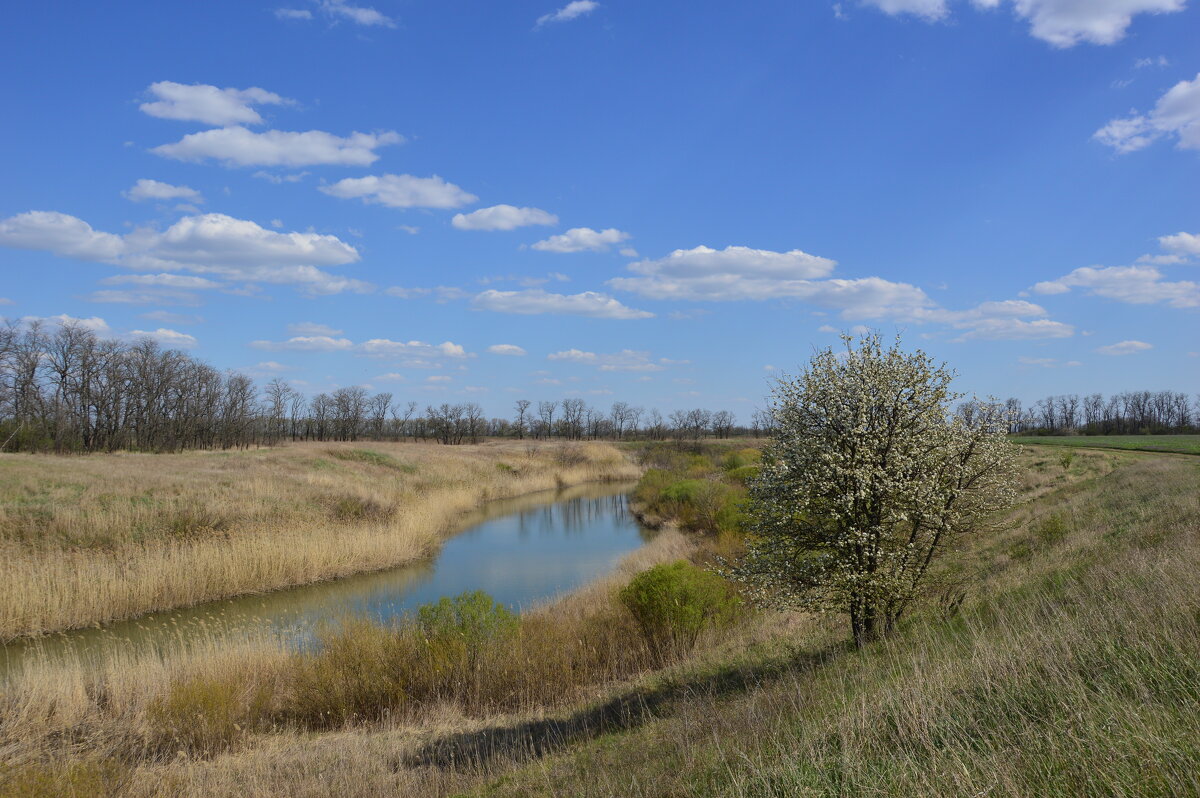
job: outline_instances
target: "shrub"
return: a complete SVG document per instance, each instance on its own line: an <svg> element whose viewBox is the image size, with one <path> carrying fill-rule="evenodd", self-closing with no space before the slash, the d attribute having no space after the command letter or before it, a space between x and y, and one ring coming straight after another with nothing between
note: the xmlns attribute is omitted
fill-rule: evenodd
<svg viewBox="0 0 1200 798"><path fill-rule="evenodd" d="M638 575L619 593L619 599L634 617L648 644L660 660L692 649L701 633L707 629L728 626L737 618L742 607L742 601L722 577L681 560L672 564L660 564Z"/></svg>
<svg viewBox="0 0 1200 798"><path fill-rule="evenodd" d="M348 494L331 497L329 501L330 511L333 518L339 521L352 522L363 522L383 520L391 516L392 510L372 499Z"/></svg>
<svg viewBox="0 0 1200 798"><path fill-rule="evenodd" d="M1075 457L1075 452L1069 449L1060 452L1058 456L1059 462L1064 471L1068 471Z"/></svg>
<svg viewBox="0 0 1200 798"><path fill-rule="evenodd" d="M473 647L495 638L505 636L515 631L518 621L514 614L484 591L463 592L454 598L443 597L436 603L422 605L417 612L417 624L425 638L430 641L462 641L467 647Z"/></svg>
<svg viewBox="0 0 1200 798"><path fill-rule="evenodd" d="M379 624L360 619L318 633L318 651L297 654L293 664L285 714L312 727L331 727L356 719L374 719L384 716L401 705L405 699L405 664L412 661L411 655L406 656L404 636Z"/></svg>
<svg viewBox="0 0 1200 798"><path fill-rule="evenodd" d="M1060 541L1066 536L1068 530L1064 519L1058 515L1051 515L1038 521L1031 529L1035 537L1042 543L1051 545Z"/></svg>
<svg viewBox="0 0 1200 798"><path fill-rule="evenodd" d="M732 469L727 472L727 478L743 485L747 485L751 481L758 476L759 468L758 464L748 464Z"/></svg>
<svg viewBox="0 0 1200 798"><path fill-rule="evenodd" d="M753 448L744 448L729 453L724 457L723 464L724 470L731 472L744 468L748 466L757 465L761 460L761 451Z"/></svg>
<svg viewBox="0 0 1200 798"><path fill-rule="evenodd" d="M230 748L265 716L271 693L267 685L249 683L237 678L218 678L194 676L174 682L163 697L156 699L149 707L149 719L159 744L196 755L207 756Z"/></svg>

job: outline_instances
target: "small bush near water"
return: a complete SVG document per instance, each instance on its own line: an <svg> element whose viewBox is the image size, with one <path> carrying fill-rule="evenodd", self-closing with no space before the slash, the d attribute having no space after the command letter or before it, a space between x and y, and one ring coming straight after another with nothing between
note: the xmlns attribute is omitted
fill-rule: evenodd
<svg viewBox="0 0 1200 798"><path fill-rule="evenodd" d="M706 629L730 626L737 618L742 608L742 602L723 578L682 560L671 564L660 564L638 575L619 593L620 601L634 617L648 646L661 659L673 654L688 652L694 648L699 637Z"/></svg>

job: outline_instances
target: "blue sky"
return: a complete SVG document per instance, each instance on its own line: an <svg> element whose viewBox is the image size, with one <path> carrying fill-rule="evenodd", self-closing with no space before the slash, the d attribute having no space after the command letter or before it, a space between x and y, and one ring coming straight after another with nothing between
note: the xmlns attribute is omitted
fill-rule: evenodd
<svg viewBox="0 0 1200 798"><path fill-rule="evenodd" d="M473 2L284 0L279 3L28 3L9 9L0 40L8 67L0 75L5 121L0 127L0 313L10 319L77 317L113 338L148 335L264 381L279 375L309 394L357 383L420 402L477 400L492 414L507 414L514 398L624 400L665 411L694 406L731 409L746 421L780 371L794 371L842 330L878 329L950 362L963 390L1002 397L1151 388L1200 392L1200 8L1184 0L888 0L786 3Z"/></svg>

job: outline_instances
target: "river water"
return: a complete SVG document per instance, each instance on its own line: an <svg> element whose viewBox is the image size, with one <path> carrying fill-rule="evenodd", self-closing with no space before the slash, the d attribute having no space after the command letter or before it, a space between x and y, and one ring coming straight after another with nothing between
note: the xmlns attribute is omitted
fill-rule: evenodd
<svg viewBox="0 0 1200 798"><path fill-rule="evenodd" d="M63 658L98 665L148 653L163 655L202 643L210 646L266 634L299 647L310 642L317 625L350 617L366 617L388 623L426 603L472 590L485 590L498 601L517 611L574 589L612 570L624 555L644 544L653 533L640 527L628 509L628 494L634 483L605 483L584 485L490 502L461 520L462 531L446 539L433 556L421 561L387 570L265 594L207 603L104 626L16 642L0 648L0 677L11 676L35 661L51 661Z"/></svg>

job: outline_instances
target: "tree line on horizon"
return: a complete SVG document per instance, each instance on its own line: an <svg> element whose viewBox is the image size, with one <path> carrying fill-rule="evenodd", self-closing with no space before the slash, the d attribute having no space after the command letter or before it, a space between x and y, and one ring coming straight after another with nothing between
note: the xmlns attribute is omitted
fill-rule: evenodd
<svg viewBox="0 0 1200 798"><path fill-rule="evenodd" d="M617 401L608 410L592 407L579 397L537 403L522 398L515 403L512 418L487 417L479 403L399 403L390 392L371 394L359 385L309 397L277 377L260 391L250 377L233 371L223 372L181 351L165 349L148 337L132 343L102 338L79 324L66 324L52 330L38 322L0 327L0 451L90 452L128 450L164 452L191 449L224 449L277 444L287 441L434 441L452 446L491 437L593 439L725 437L765 433L769 415L755 412L750 428L738 426L731 411L696 408L666 414Z"/></svg>
<svg viewBox="0 0 1200 798"><path fill-rule="evenodd" d="M181 351L165 349L148 337L132 343L104 338L75 323L52 329L38 322L0 327L0 451L95 452L125 450L166 452L190 449L229 449L296 441L434 441L451 446L489 438L595 440L720 438L771 435L776 425L769 410L754 410L748 424L739 424L731 411L696 408L662 413L617 400L607 409L593 407L577 396L554 401L516 400L511 417L488 417L478 402L438 403L398 402L390 392L371 394L359 385L309 397L277 378L260 390L249 376L231 371L223 372ZM1004 402L1012 434L1113 434L1198 432L1200 396L1192 404L1182 392L1123 392L1112 397L1064 395L1044 398L1025 409L1017 398Z"/></svg>

